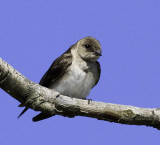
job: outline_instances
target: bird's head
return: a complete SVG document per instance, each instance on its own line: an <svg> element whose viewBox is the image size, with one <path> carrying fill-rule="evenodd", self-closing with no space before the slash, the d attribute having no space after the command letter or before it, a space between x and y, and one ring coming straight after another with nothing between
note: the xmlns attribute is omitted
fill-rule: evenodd
<svg viewBox="0 0 160 145"><path fill-rule="evenodd" d="M78 53L82 59L90 61L97 61L98 58L102 55L101 52L101 46L99 42L99 41L92 37L86 37L80 40L76 43L78 49L77 50Z"/></svg>

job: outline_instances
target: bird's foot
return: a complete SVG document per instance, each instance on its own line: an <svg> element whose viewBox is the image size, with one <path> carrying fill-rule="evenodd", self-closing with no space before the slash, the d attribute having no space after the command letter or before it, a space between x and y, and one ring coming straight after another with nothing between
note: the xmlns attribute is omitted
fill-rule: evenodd
<svg viewBox="0 0 160 145"><path fill-rule="evenodd" d="M91 104L89 103L93 100L91 99L86 99L88 100L88 104Z"/></svg>

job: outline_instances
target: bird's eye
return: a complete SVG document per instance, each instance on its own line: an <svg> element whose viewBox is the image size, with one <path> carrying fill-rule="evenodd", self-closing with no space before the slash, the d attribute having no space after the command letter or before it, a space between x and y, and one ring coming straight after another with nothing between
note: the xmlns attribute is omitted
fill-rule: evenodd
<svg viewBox="0 0 160 145"><path fill-rule="evenodd" d="M85 45L86 48L90 48L92 46L88 44Z"/></svg>

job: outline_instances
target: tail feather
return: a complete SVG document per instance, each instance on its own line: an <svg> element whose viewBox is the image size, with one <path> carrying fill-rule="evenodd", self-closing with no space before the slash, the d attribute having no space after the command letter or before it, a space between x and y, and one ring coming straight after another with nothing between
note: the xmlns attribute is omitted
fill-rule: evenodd
<svg viewBox="0 0 160 145"><path fill-rule="evenodd" d="M33 120L31 121L35 122L39 121L52 117L54 115L47 114L45 113L41 113L39 114L31 119Z"/></svg>
<svg viewBox="0 0 160 145"><path fill-rule="evenodd" d="M20 114L17 118L20 118L29 108L27 106Z"/></svg>

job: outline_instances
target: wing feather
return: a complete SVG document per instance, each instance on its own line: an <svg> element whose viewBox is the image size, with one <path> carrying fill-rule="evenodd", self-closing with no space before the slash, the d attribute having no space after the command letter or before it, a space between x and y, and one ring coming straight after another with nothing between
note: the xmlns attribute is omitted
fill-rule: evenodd
<svg viewBox="0 0 160 145"><path fill-rule="evenodd" d="M72 58L71 49L73 46L71 47L64 53L58 58L54 61L48 70L44 75L40 81L39 84L43 86L48 87L52 84L56 82L56 80L57 80L64 75L64 74L67 69L71 64L72 62Z"/></svg>
<svg viewBox="0 0 160 145"><path fill-rule="evenodd" d="M95 85L92 87L96 86L99 81L100 77L101 71L100 63L97 61L96 60L97 69L98 73L97 71L98 75L97 73L98 76L96 80Z"/></svg>

